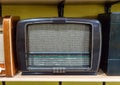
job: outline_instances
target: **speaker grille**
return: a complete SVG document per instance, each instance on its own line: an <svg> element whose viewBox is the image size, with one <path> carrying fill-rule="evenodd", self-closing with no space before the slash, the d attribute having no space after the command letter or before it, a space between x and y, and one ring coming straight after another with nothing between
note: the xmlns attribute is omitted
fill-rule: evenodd
<svg viewBox="0 0 120 85"><path fill-rule="evenodd" d="M79 24L37 24L33 25L29 25L28 28L29 29L28 32L28 42L29 52L89 52L89 42L90 36L88 35L90 35L89 31L90 33L89 25Z"/></svg>

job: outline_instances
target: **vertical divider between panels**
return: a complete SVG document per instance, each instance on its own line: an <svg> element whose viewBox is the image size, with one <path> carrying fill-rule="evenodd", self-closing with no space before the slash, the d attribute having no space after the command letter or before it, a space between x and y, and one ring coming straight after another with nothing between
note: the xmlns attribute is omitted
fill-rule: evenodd
<svg viewBox="0 0 120 85"><path fill-rule="evenodd" d="M62 81L59 81L59 85L62 85Z"/></svg>
<svg viewBox="0 0 120 85"><path fill-rule="evenodd" d="M59 2L57 6L58 10L58 17L64 17L64 6L65 0L63 0Z"/></svg>
<svg viewBox="0 0 120 85"><path fill-rule="evenodd" d="M106 85L106 82L103 82L102 85Z"/></svg>
<svg viewBox="0 0 120 85"><path fill-rule="evenodd" d="M112 2L108 1L105 2L104 7L105 13L109 14L110 12L111 14L111 9L112 5L116 4L120 2L120 0L116 1L113 2L112 0Z"/></svg>
<svg viewBox="0 0 120 85"><path fill-rule="evenodd" d="M3 82L2 80L2 85L6 85L4 80Z"/></svg>

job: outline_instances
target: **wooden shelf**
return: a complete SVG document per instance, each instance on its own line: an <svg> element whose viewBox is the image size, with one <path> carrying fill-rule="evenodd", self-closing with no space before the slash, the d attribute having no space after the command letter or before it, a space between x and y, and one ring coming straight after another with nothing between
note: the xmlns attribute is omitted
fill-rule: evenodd
<svg viewBox="0 0 120 85"><path fill-rule="evenodd" d="M106 76L106 74L102 72L99 72L98 75L23 75L25 76L21 75L21 72L16 75L17 76L11 77L0 77L0 81L45 81L43 82L47 81L51 81L49 82L56 81L71 82L120 82L120 76Z"/></svg>
<svg viewBox="0 0 120 85"><path fill-rule="evenodd" d="M14 0L0 0L0 3L7 4L11 4L16 3L21 4L19 3L26 4L30 4L28 3L35 4L33 3L40 4L56 4L60 2L61 1L63 0L16 0L18 1ZM65 3L70 4L68 3L73 4L77 3L75 4L83 3L94 3L92 2L99 3L104 3L106 1L112 1L110 2L114 1L112 2L117 1L119 0L65 0Z"/></svg>

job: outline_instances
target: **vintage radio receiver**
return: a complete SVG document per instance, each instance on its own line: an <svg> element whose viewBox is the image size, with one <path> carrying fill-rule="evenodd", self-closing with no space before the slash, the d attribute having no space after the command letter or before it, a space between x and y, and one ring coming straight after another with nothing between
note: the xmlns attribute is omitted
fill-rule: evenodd
<svg viewBox="0 0 120 85"><path fill-rule="evenodd" d="M16 37L15 32L15 30L16 24L19 19L19 17L14 17L10 16L12 17L4 17L2 23L2 27L1 27L2 29L0 33L0 75L2 75L10 77L10 76L14 76L17 71L16 61L15 56L16 58L16 52L15 48L16 44L15 46L16 43L14 43L15 41L15 35Z"/></svg>
<svg viewBox="0 0 120 85"><path fill-rule="evenodd" d="M23 75L30 74L96 74L97 71L99 66L100 57L101 51L101 30L100 23L96 20L83 19L73 18L37 18L35 19L28 19L19 21L17 25L17 35L16 40L18 62Z"/></svg>

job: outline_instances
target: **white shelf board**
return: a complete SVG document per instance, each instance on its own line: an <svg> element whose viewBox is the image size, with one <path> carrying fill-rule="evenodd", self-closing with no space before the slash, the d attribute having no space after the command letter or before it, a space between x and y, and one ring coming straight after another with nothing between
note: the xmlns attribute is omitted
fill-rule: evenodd
<svg viewBox="0 0 120 85"><path fill-rule="evenodd" d="M48 82L54 82L52 81L56 82L60 81L67 82L120 82L120 76L105 76L107 75L102 72L99 72L98 75L21 75L21 72L16 75L17 76L11 77L0 77L0 81L31 81L29 82L36 81L43 81L41 82L45 81L44 82L50 81Z"/></svg>

